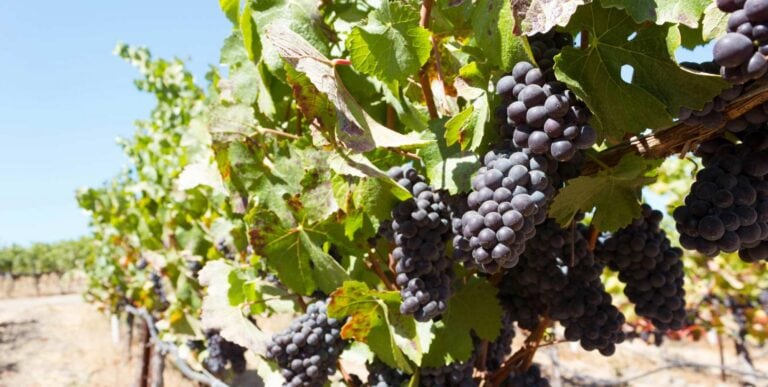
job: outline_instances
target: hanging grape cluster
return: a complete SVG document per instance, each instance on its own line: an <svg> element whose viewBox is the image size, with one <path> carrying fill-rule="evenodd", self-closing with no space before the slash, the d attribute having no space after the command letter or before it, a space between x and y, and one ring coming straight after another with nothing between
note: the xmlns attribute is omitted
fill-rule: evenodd
<svg viewBox="0 0 768 387"><path fill-rule="evenodd" d="M267 358L274 361L280 366L282 376L286 379L286 386L299 387L299 386L320 387L326 383L329 377L335 373L336 364L345 344L339 335L343 322L327 316L327 301L316 301L307 307L306 313L293 320L290 326L285 331L275 334L267 345L266 354Z"/></svg>
<svg viewBox="0 0 768 387"><path fill-rule="evenodd" d="M633 304L638 315L651 319L655 327L662 331L680 329L684 327L686 315L685 306L685 292L683 288L684 276L681 249L671 246L670 241L660 226L662 216L661 212L652 209L645 203L642 207L642 214L630 224L607 237L596 249L596 254L611 270L618 271L620 280L626 284L624 292Z"/></svg>
<svg viewBox="0 0 768 387"><path fill-rule="evenodd" d="M535 225L543 221L548 201L552 197L554 190L546 175L557 167L555 163L540 155L534 155L523 151L515 152L501 150L488 152L484 158L484 165L472 179L472 191L467 198L468 211L461 216L461 238L454 239L454 248L471 254L475 264L485 273L493 273L514 267L525 248L525 242L535 234Z"/></svg>
<svg viewBox="0 0 768 387"><path fill-rule="evenodd" d="M228 362L231 366L233 371L237 373L241 373L245 371L246 367L246 361L245 356L246 348L223 338L218 330L207 330L205 333L207 344L208 354L204 361L205 367L213 373L218 374L224 371Z"/></svg>
<svg viewBox="0 0 768 387"><path fill-rule="evenodd" d="M768 70L768 62L765 57L768 52L768 0L717 0L717 6L724 12L729 14L727 25L727 33L717 40L713 48L713 57L715 62L721 66L721 76L730 82L737 83L743 83L749 80L761 78Z"/></svg>
<svg viewBox="0 0 768 387"><path fill-rule="evenodd" d="M680 243L684 248L698 251L706 256L714 256L722 251L731 253L738 251L741 258L748 262L754 262L768 258L768 182L765 178L768 173L768 139L765 133L759 132L744 133L744 141L738 144L721 137L701 144L695 153L702 158L704 168L699 171L683 206L678 207L673 213L680 236Z"/></svg>
<svg viewBox="0 0 768 387"><path fill-rule="evenodd" d="M565 338L571 341L579 341L585 350L596 350L606 356L614 353L616 344L625 340L621 328L626 318L611 304L611 296L606 291L600 279L603 267L594 257L583 234L584 230L580 226L569 229L561 228L552 218L537 227L536 237L531 240L519 266L506 273L499 286L499 296L504 304L510 309L519 326L526 329L534 329L539 322L539 315L561 322L565 329Z"/></svg>
<svg viewBox="0 0 768 387"><path fill-rule="evenodd" d="M451 215L448 207L442 199L441 194L432 190L414 168L408 166L391 168L387 175L412 193L413 198L400 203L393 209L391 226L394 233L395 248L392 252L392 256L395 261L396 281L401 290L402 302L400 309L403 314L412 314L417 321L427 321L443 313L447 307L447 301L451 293L452 263L445 253L446 243L451 237Z"/></svg>

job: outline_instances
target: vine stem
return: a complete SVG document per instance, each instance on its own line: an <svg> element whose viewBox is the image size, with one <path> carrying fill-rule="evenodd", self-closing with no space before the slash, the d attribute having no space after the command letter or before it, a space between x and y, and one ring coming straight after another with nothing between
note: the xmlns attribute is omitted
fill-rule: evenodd
<svg viewBox="0 0 768 387"><path fill-rule="evenodd" d="M590 224L588 231L588 247L589 251L594 251L594 250L596 246L597 240L600 233L598 228L593 224Z"/></svg>
<svg viewBox="0 0 768 387"><path fill-rule="evenodd" d="M768 82L757 82L754 88L730 103L723 112L724 120L718 127L708 128L701 125L689 125L683 122L678 122L668 127L656 129L652 134L645 136L634 136L629 139L612 146L594 155L587 154L590 158L582 170L582 175L591 175L608 166L616 165L624 155L633 153L648 158L662 158L682 152L685 148L692 149L696 144L719 135L726 122L739 117L756 107L768 101Z"/></svg>
<svg viewBox="0 0 768 387"><path fill-rule="evenodd" d="M437 119L438 115L432 92L428 73L429 61L423 65L419 72L419 82L421 86L427 108L431 119ZM419 25L428 30L434 0L423 0L420 11L420 20ZM435 51L433 47L433 52Z"/></svg>
<svg viewBox="0 0 768 387"><path fill-rule="evenodd" d="M398 290L382 270L377 261L374 259L372 254L368 254L368 260L367 258L368 267L373 270L376 275L382 280L387 289L392 290Z"/></svg>

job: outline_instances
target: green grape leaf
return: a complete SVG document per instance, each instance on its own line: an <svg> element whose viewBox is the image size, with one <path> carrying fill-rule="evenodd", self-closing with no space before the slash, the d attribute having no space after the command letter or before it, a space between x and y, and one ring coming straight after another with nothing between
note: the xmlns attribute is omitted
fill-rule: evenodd
<svg viewBox="0 0 768 387"><path fill-rule="evenodd" d="M266 31L272 23L278 23L299 35L316 49L325 54L329 54L329 43L324 30L323 16L319 12L316 1L312 0L272 0L268 1L256 1L252 3L252 17L255 23L256 30L261 39L262 53L262 59L269 71L282 78L284 70L284 63L279 54L278 49L271 45L266 35Z"/></svg>
<svg viewBox="0 0 768 387"><path fill-rule="evenodd" d="M702 34L704 40L708 41L719 37L725 35L727 27L727 23L729 15L721 11L717 6L715 2L710 2L711 4L706 8L702 22Z"/></svg>
<svg viewBox="0 0 768 387"><path fill-rule="evenodd" d="M380 124L367 113L350 94L343 85L331 61L313 47L300 36L280 24L272 24L267 30L266 36L277 50L281 57L299 72L306 74L318 91L326 95L337 110L337 117L341 123L336 133L339 140L352 150L359 152L369 151L379 147L398 147L423 145L424 142L414 135L404 135L389 129Z"/></svg>
<svg viewBox="0 0 768 387"><path fill-rule="evenodd" d="M715 4L710 0L600 0L600 4L606 8L614 8L621 9L631 16L634 21L638 23L649 21L659 25L667 23L682 24L692 28L696 28L705 9L710 4Z"/></svg>
<svg viewBox="0 0 768 387"><path fill-rule="evenodd" d="M251 61L256 62L261 56L261 41L258 33L258 29L252 16L252 0L248 0L239 18L239 26L243 39L243 43L246 50Z"/></svg>
<svg viewBox="0 0 768 387"><path fill-rule="evenodd" d="M335 318L349 318L341 330L341 338L350 339L367 344L380 360L392 367L400 369L410 373L413 372L406 355L418 363L421 355L420 342L416 337L416 325L412 318L404 316L399 313L400 296L396 291L379 291L369 289L366 284L356 281L346 281L342 287L331 294L331 301L328 308L329 316Z"/></svg>
<svg viewBox="0 0 768 387"><path fill-rule="evenodd" d="M462 150L476 150L482 143L485 133L486 124L489 120L490 116L490 111L487 92L483 89L471 87L459 79L457 79L456 86L458 94L470 103L458 114L449 119L445 124L446 130L444 135L448 145L459 144Z"/></svg>
<svg viewBox="0 0 768 387"><path fill-rule="evenodd" d="M477 278L473 278L450 298L448 308L440 322L434 325L433 330L435 337L428 352L423 359L422 366L433 367L439 367L454 361L465 361L470 357L474 348L471 332L473 332L482 339L492 341L499 335L501 329L502 309L496 297L497 290L488 281Z"/></svg>
<svg viewBox="0 0 768 387"><path fill-rule="evenodd" d="M222 337L249 349L257 354L265 355L265 344L268 336L249 320L241 309L239 304L233 305L230 300L241 298L236 294L232 293L242 292L242 286L234 289L230 284L230 276L237 270L224 260L209 261L199 273L199 283L208 288L202 304L201 323L205 329L220 329Z"/></svg>
<svg viewBox="0 0 768 387"><path fill-rule="evenodd" d="M562 26L566 25L579 6L591 2L591 0L515 0L512 2L514 11L515 19L518 23L516 29L526 35L533 35L537 33L543 33L547 32L556 26Z"/></svg>
<svg viewBox="0 0 768 387"><path fill-rule="evenodd" d="M243 44L243 37L240 31L235 31L225 39L220 52L220 63L229 66L235 66L240 63L248 61L248 53Z"/></svg>
<svg viewBox="0 0 768 387"><path fill-rule="evenodd" d="M587 30L590 40L587 49L566 47L557 55L555 68L557 79L563 82L582 99L593 113L592 124L601 136L613 141L619 141L627 134L636 134L648 128L657 128L669 125L682 107L700 108L728 85L719 77L690 72L679 67L671 54L679 43L679 33L676 26L672 25L639 27L624 11L602 8L598 5L592 4L580 8L571 19L569 28L576 31ZM621 71L625 64L633 68L633 75L630 83L622 80Z"/></svg>
<svg viewBox="0 0 768 387"><path fill-rule="evenodd" d="M631 154L623 157L619 164L612 168L603 170L594 175L588 176L581 176L568 181L565 187L556 196L549 209L549 215L564 226L569 224L577 212L589 212L595 209L591 223L600 231L612 232L632 222L641 212L640 201L641 197L640 192L641 188L655 180L655 170L660 164L662 160L648 160L636 155Z"/></svg>
<svg viewBox="0 0 768 387"><path fill-rule="evenodd" d="M470 181L471 177L480 166L478 156L472 152L463 152L458 145L448 146L444 135L446 128L445 119L430 122L431 131L425 133L425 137L434 140L427 146L419 150L419 154L426 167L426 174L432 187L436 189L446 189L451 193L466 192L471 188Z"/></svg>
<svg viewBox="0 0 768 387"><path fill-rule="evenodd" d="M515 22L509 2L505 0L478 0L474 7L471 17L472 30L475 34L476 44L491 63L497 66L498 70L505 72L510 71L514 63L523 60L529 60L523 48L524 44L522 38L512 33L515 27Z"/></svg>
<svg viewBox="0 0 768 387"><path fill-rule="evenodd" d="M219 0L219 4L222 11L224 12L226 16L231 22L236 24L238 21L238 17L240 4L240 0Z"/></svg>
<svg viewBox="0 0 768 387"><path fill-rule="evenodd" d="M329 293L339 287L348 277L343 267L328 254L321 247L328 238L327 234L319 230L301 226L290 229L277 228L272 230L262 227L255 228L251 230L258 230L267 242L262 246L255 246L257 253L266 257L267 265L273 269L284 284L299 294L308 295L317 289Z"/></svg>
<svg viewBox="0 0 768 387"><path fill-rule="evenodd" d="M408 4L391 1L385 1L380 7L370 13L367 24L355 26L350 32L345 45L350 53L350 58L355 69L365 74L372 75L385 82L404 81L410 76L416 73L428 59L432 48L429 31L418 25L419 13L416 7Z"/></svg>

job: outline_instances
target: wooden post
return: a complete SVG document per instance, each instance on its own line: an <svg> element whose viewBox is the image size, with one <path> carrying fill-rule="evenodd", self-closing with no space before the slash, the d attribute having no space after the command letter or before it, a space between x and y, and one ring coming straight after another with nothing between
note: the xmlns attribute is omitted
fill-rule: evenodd
<svg viewBox="0 0 768 387"><path fill-rule="evenodd" d="M151 387L164 387L164 377L165 355L160 351L158 347L153 345L152 348L151 371Z"/></svg>
<svg viewBox="0 0 768 387"><path fill-rule="evenodd" d="M141 328L139 333L140 335L141 350L142 355L139 360L140 360L136 382L136 387L148 387L149 365L151 352L149 328L146 321L142 321Z"/></svg>

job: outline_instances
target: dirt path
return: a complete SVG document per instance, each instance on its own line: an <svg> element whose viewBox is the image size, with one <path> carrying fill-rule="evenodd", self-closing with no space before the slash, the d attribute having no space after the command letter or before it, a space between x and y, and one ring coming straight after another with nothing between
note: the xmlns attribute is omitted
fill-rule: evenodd
<svg viewBox="0 0 768 387"><path fill-rule="evenodd" d="M112 342L109 318L84 301L79 294L29 298L0 299L0 387L28 387L89 386L131 387L136 379L138 348L134 346L134 362L128 362L124 340L117 345ZM558 368L564 386L573 385L565 380L581 379L579 385L601 385L605 382L630 377L631 381L625 385L641 387L678 386L741 386L740 378L733 375L721 382L718 367L675 367L663 369L670 360L693 361L699 364L715 365L719 363L717 348L704 340L698 343L667 342L659 348L636 342L621 344L613 357L606 358L594 353L585 353L575 345L563 344L556 347L544 348L536 355L536 361L543 364L545 372L551 376L554 369L552 363L560 363ZM173 365L168 364L164 373L165 385L169 387L192 386L191 382L183 378ZM768 372L768 354L764 349L755 352L755 369L761 372ZM233 385L248 386L259 385L252 370L238 378ZM726 366L735 369L743 369L729 344L726 349ZM768 387L768 379L752 379L753 386ZM659 371L636 379L651 370Z"/></svg>
<svg viewBox="0 0 768 387"><path fill-rule="evenodd" d="M109 319L84 302L80 294L31 298L21 298L0 300L0 387L69 386L131 386L135 378L135 362L128 362L124 343L116 345L112 342ZM167 370L165 374L166 386L184 386L192 384L185 381L173 370Z"/></svg>

